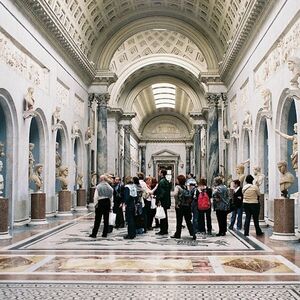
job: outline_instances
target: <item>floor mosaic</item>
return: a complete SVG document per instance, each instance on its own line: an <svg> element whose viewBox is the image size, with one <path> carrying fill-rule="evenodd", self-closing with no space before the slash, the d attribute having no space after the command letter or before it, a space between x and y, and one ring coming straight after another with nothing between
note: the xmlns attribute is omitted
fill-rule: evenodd
<svg viewBox="0 0 300 300"><path fill-rule="evenodd" d="M213 300L220 299L225 300L229 299L242 300L262 299L265 300L291 300L300 298L300 284L209 284L135 284L105 284L101 283L93 284L63 283L65 284L51 283L0 283L0 299L6 299L13 300L22 299L31 300L70 299L77 300L82 299L89 300L108 299L112 300L119 299L125 299L138 300L142 299L149 300L157 299L166 300L185 300L183 299L194 300L198 299Z"/></svg>
<svg viewBox="0 0 300 300"><path fill-rule="evenodd" d="M70 249L85 250L148 250L155 251L160 250L167 251L178 250L207 251L226 251L263 250L263 246L253 239L245 238L240 232L229 231L225 237L207 236L199 235L196 241L192 240L188 234L186 229L183 230L182 239L171 239L170 235L160 236L155 235L156 231L150 231L145 234L139 235L133 240L124 240L123 238L126 234L126 228L115 230L105 238L101 238L101 230L96 239L89 238L88 236L91 230L93 224L92 220L82 219L76 221L72 221L64 225L45 233L36 236L16 245L12 245L9 249L51 250L66 250Z"/></svg>

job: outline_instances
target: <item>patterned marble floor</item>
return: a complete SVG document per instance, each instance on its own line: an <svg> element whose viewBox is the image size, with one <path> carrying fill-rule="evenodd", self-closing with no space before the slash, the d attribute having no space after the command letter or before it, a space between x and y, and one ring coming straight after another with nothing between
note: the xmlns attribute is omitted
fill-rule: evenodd
<svg viewBox="0 0 300 300"><path fill-rule="evenodd" d="M0 299L134 299L274 299L300 299L300 250L296 243L281 242L268 240L268 234L258 240L254 235L246 239L240 232L231 231L224 237L211 236L207 237L199 235L196 242L189 237L187 230L183 228L183 238L179 240L172 239L168 236L156 236L154 230L139 236L134 240L123 240L127 229L115 230L106 238L102 238L100 232L96 240L88 237L93 225L93 214L86 214L71 220L67 219L53 224L44 230L39 230L35 227L24 228L23 234L6 245L0 242ZM171 212L170 219L170 229L175 228L175 218ZM214 219L213 227L216 231L217 227Z"/></svg>

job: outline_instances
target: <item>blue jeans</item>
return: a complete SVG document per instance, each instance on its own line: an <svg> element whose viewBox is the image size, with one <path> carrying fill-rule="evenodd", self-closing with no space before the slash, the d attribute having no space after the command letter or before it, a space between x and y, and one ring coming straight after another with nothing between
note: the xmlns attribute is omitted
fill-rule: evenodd
<svg viewBox="0 0 300 300"><path fill-rule="evenodd" d="M231 216L230 228L234 228L233 227L235 223L236 219L237 216L237 229L240 230L242 229L242 220L243 208L241 207L239 208L238 208L232 211Z"/></svg>

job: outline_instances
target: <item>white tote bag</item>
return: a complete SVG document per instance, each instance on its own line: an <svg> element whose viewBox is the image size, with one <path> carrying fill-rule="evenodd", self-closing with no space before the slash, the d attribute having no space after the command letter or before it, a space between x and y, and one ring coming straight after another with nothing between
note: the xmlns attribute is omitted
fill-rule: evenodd
<svg viewBox="0 0 300 300"><path fill-rule="evenodd" d="M166 217L166 215L163 207L162 206L158 206L156 210L156 213L155 218L160 219L165 219Z"/></svg>
<svg viewBox="0 0 300 300"><path fill-rule="evenodd" d="M116 214L112 212L110 212L109 215L109 225L114 226L115 226L116 216Z"/></svg>

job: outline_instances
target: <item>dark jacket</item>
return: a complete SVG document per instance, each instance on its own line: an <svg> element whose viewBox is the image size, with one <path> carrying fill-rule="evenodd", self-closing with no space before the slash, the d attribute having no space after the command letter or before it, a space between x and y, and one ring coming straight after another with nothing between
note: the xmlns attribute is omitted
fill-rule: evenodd
<svg viewBox="0 0 300 300"><path fill-rule="evenodd" d="M155 192L157 202L159 201L160 202L162 207L166 209L169 209L171 205L171 185L168 180L164 177L159 181L158 186Z"/></svg>
<svg viewBox="0 0 300 300"><path fill-rule="evenodd" d="M232 200L234 207L239 208L241 208L243 203L243 196L242 189L240 186L239 189L235 192L233 194L233 198Z"/></svg>

